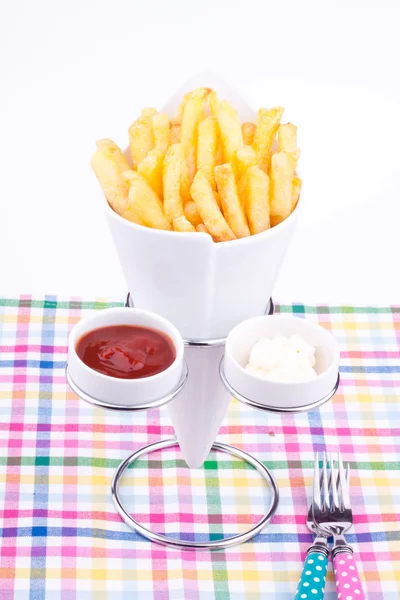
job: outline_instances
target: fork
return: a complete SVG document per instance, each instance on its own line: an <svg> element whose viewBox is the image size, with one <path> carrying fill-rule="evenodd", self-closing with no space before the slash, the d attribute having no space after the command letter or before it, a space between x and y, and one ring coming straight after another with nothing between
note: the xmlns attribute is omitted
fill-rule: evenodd
<svg viewBox="0 0 400 600"><path fill-rule="evenodd" d="M313 504L311 501L307 516L306 525L316 536L313 543L308 549L301 576L298 585L295 597L297 599L313 598L316 600L322 600L324 597L324 592L329 552L327 541L327 536L318 529L314 521L313 514Z"/></svg>
<svg viewBox="0 0 400 600"><path fill-rule="evenodd" d="M348 483L346 479L346 475L342 460L338 452L338 473L335 467L334 461L330 454L330 475L328 481L328 462L326 453L323 454L322 479L322 491L321 489L319 473L319 458L317 453L315 458L314 473L313 504L313 516L316 527L327 536L333 536L334 542L332 550L333 564L338 596L341 600L366 600L363 591L356 563L353 557L353 548L346 543L345 534L350 528L353 522Z"/></svg>

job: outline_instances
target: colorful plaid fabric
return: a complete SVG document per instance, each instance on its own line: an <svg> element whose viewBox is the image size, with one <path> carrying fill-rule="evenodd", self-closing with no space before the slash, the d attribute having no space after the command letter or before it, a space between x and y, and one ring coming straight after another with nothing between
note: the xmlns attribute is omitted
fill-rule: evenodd
<svg viewBox="0 0 400 600"><path fill-rule="evenodd" d="M120 461L142 445L174 435L165 408L137 414L121 414L95 409L81 401L68 388L64 378L68 332L81 317L108 306L119 306L123 302L68 300L25 296L0 301L0 480L0 502L2 530L0 600L131 600L212 600L293 599L306 549L313 539L304 524L311 487L314 451L340 449L345 460L351 462L351 493L355 525L347 539L354 546L369 600L398 600L400 596L400 415L400 307L276 306L277 312L291 313L318 323L330 330L341 345L341 386L334 399L322 408L304 415L280 416L261 413L233 401L218 438L254 454L272 469L281 491L279 508L271 523L251 542L220 552L180 552L153 544L139 537L121 521L111 502L110 479ZM189 472L175 448L143 457L124 479L123 496L131 510L147 527L187 539L211 539L245 530L262 516L270 492L254 470L226 454L212 452L203 468ZM330 566L325 598L335 600L334 583Z"/></svg>

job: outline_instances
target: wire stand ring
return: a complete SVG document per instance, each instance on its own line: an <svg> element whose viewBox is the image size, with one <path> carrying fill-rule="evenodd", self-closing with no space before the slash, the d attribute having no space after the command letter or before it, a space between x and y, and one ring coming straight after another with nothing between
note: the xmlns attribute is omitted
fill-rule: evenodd
<svg viewBox="0 0 400 600"><path fill-rule="evenodd" d="M273 516L277 508L279 500L279 491L274 478L266 466L249 454L233 446L216 442L212 445L212 449L227 453L243 460L255 468L269 485L272 493L271 501L267 511L260 521L246 532L228 537L223 539L206 542L194 542L177 539L153 532L142 525L132 517L124 507L119 494L119 483L126 469L141 456L157 450L178 446L177 439L168 439L150 444L138 450L123 461L115 472L112 480L111 489L112 498L117 511L123 520L129 527L148 540L166 546L183 550L221 550L245 542L260 532Z"/></svg>
<svg viewBox="0 0 400 600"><path fill-rule="evenodd" d="M109 410L125 412L132 412L152 409L161 407L170 402L177 396L187 383L189 371L185 360L181 378L175 389L162 397L152 401L136 405L122 405L111 403L95 398L82 390L73 380L70 375L67 362L65 369L65 375L69 386L74 393L80 398L86 402L98 408L103 408Z"/></svg>
<svg viewBox="0 0 400 600"><path fill-rule="evenodd" d="M324 397L314 402L304 405L292 407L272 406L260 403L244 396L234 389L227 380L224 370L224 357L221 358L219 369L220 377L227 391L236 399L241 403L262 411L281 414L304 413L315 409L321 406L330 400L336 392L340 383L340 375L338 375L334 388Z"/></svg>

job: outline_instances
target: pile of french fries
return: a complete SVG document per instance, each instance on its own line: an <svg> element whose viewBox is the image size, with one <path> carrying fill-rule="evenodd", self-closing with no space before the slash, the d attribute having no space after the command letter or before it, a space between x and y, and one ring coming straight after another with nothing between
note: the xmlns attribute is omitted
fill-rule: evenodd
<svg viewBox="0 0 400 600"><path fill-rule="evenodd" d="M301 181L295 172L300 152L297 146L297 127L291 123L280 124L284 108L259 109L255 123L247 122L241 123L237 112L229 102L219 99L212 89L200 88L186 94L172 119L153 108L145 108L129 129L130 162L116 144L108 139L98 141L91 165L109 203L115 212L130 221L146 227L181 232L207 232L215 242L227 241L254 235L280 223L289 216L296 206L301 191Z"/></svg>

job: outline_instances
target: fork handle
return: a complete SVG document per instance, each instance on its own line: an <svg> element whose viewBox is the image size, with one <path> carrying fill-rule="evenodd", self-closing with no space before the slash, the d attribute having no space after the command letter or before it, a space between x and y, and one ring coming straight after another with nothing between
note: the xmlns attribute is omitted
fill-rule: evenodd
<svg viewBox="0 0 400 600"><path fill-rule="evenodd" d="M309 548L304 564L302 573L300 578L295 597L296 600L323 600L328 560L327 550L316 543Z"/></svg>
<svg viewBox="0 0 400 600"><path fill-rule="evenodd" d="M350 598L354 600L365 600L365 596L363 590L356 563L354 559L352 550L349 546L336 547L332 552L333 558L333 565L337 589L338 597L343 599Z"/></svg>

